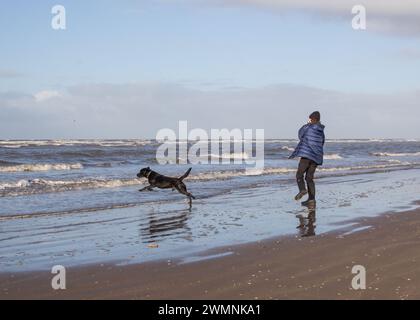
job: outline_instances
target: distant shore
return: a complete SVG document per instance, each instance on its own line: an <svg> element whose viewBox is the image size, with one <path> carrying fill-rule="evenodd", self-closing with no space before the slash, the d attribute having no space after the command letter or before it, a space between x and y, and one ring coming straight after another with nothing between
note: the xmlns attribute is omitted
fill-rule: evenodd
<svg viewBox="0 0 420 320"><path fill-rule="evenodd" d="M49 272L9 273L0 274L0 299L192 299L420 299L420 209L401 213L388 213L377 217L358 220L362 231L345 234L335 231L315 237L302 238L297 236L284 237L235 246L218 248L210 251L208 255L225 255L219 258L181 264L175 260L120 266L105 264L69 268L67 272L67 289L62 291L53 291L50 284L52 276ZM355 264L365 266L367 273L366 290L353 290L351 286L352 275L351 270Z"/></svg>

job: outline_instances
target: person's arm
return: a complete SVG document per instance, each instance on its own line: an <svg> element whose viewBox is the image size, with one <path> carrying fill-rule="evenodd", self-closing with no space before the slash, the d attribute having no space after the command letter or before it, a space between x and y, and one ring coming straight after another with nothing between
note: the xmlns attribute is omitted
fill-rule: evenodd
<svg viewBox="0 0 420 320"><path fill-rule="evenodd" d="M304 136L307 131L309 127L309 124L305 124L307 125L302 126L298 133L299 140L302 141L304 137Z"/></svg>
<svg viewBox="0 0 420 320"><path fill-rule="evenodd" d="M322 143L324 147L325 144L325 134L326 133L322 132L322 139L323 137Z"/></svg>

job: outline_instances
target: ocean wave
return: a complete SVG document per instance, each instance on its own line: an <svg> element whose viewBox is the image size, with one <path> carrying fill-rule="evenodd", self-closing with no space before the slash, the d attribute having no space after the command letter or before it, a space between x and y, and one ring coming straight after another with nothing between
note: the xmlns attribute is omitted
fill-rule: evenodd
<svg viewBox="0 0 420 320"><path fill-rule="evenodd" d="M294 148L286 146L284 146L280 149L292 152L295 150Z"/></svg>
<svg viewBox="0 0 420 320"><path fill-rule="evenodd" d="M378 152L373 152L372 155L380 157L398 157L415 156L420 156L420 152L404 153L396 153Z"/></svg>
<svg viewBox="0 0 420 320"><path fill-rule="evenodd" d="M0 172L22 172L26 171L31 172L41 171L60 170L65 170L82 169L83 165L79 163L72 164L58 163L56 164L23 164L4 166L0 166Z"/></svg>
<svg viewBox="0 0 420 320"><path fill-rule="evenodd" d="M326 154L325 156L324 154L324 159L327 160L337 160L344 159L338 154Z"/></svg>
<svg viewBox="0 0 420 320"><path fill-rule="evenodd" d="M51 140L0 140L0 148L15 148L28 147L51 146L81 146L88 145L105 147L132 146L143 146L153 144L162 144L154 139L73 139L69 140L63 139L53 139ZM389 143L399 142L420 142L420 139L326 139L327 143ZM295 143L299 141L296 139L264 139L265 144L282 143ZM189 140L188 143L200 143L221 142L218 140L210 140L199 140L197 141ZM222 140L222 142L240 142L251 141L255 142L255 139L249 140L239 140ZM175 143L180 144L187 143L187 141L180 141L166 141L166 143Z"/></svg>
<svg viewBox="0 0 420 320"><path fill-rule="evenodd" d="M187 179L191 181L196 181L219 180L224 180L238 177L247 176L261 175L280 174L285 174L297 171L293 168L266 168L262 170L254 169L249 169L248 171L242 170L231 170L208 172L204 173L200 173L196 175L190 176Z"/></svg>
<svg viewBox="0 0 420 320"><path fill-rule="evenodd" d="M90 139L86 140L0 140L0 147L7 148L35 147L46 146L81 146L88 145L105 147L132 146L142 146L154 143L156 142L153 140L129 139L115 140Z"/></svg>
<svg viewBox="0 0 420 320"><path fill-rule="evenodd" d="M200 159L204 159L219 160L248 160L249 158L248 154L246 152L242 152L240 153L233 153L213 154L203 154L196 158ZM159 162L162 161L169 161L169 163L176 163L182 161L186 161L186 159L181 157L173 158L166 157L164 158L159 158L155 159Z"/></svg>
<svg viewBox="0 0 420 320"><path fill-rule="evenodd" d="M329 172L350 171L364 170L381 169L385 169L399 167L407 167L419 165L420 163L400 162L402 163L377 164L375 165L364 165L354 166L342 167L322 168L318 169L318 171L323 172Z"/></svg>
<svg viewBox="0 0 420 320"><path fill-rule="evenodd" d="M69 191L86 189L103 188L111 188L134 185L143 184L143 182L138 179L98 179L93 178L89 179L67 180L53 180L39 179L27 180L23 179L16 182L8 182L0 183L0 196L15 196L33 194L48 193Z"/></svg>
<svg viewBox="0 0 420 320"><path fill-rule="evenodd" d="M10 161L0 160L0 167L3 166L7 166L18 165L22 163L14 162Z"/></svg>
<svg viewBox="0 0 420 320"><path fill-rule="evenodd" d="M386 143L405 142L420 142L420 139L379 139L373 138L371 139L326 139L327 144L328 143Z"/></svg>
<svg viewBox="0 0 420 320"><path fill-rule="evenodd" d="M385 160L385 162L390 163L398 164L402 164L403 162L401 160L391 159L387 159L389 160ZM407 162L405 162L405 164L410 164Z"/></svg>
<svg viewBox="0 0 420 320"><path fill-rule="evenodd" d="M250 168L249 170L234 170L218 171L201 173L194 175L189 176L186 180L195 181L218 180L222 180L246 176L253 176L274 175L295 173L297 168L265 168L262 170L254 169ZM395 163L383 164L354 166L332 167L321 168L317 169L320 172L338 172L347 171L364 170L381 169L419 165L420 163L398 162L400 163Z"/></svg>
<svg viewBox="0 0 420 320"><path fill-rule="evenodd" d="M0 149L1 148L17 149L25 146L29 146L27 145L0 145Z"/></svg>
<svg viewBox="0 0 420 320"><path fill-rule="evenodd" d="M204 158L210 156L210 158L215 159L226 160L224 159L237 160L247 160L249 157L247 153L246 152L243 152L239 153L224 153L220 155L216 154L203 155Z"/></svg>
<svg viewBox="0 0 420 320"><path fill-rule="evenodd" d="M44 179L22 180L11 182L4 182L0 183L0 196L14 196L69 191L85 189L106 188L112 188L136 185L143 185L147 183L146 179L128 178L104 179L106 178L85 178L87 179L65 180L48 180ZM236 170L227 170L221 171L203 172L191 175L185 179L189 181L211 181L224 180L249 176L279 175L295 173L297 168L273 167L275 168L265 168L261 170L250 168L247 170L240 169ZM332 167L320 167L317 172L324 173L347 172L374 170L404 168L414 167L420 165L420 163L400 162L388 162L390 163L354 166Z"/></svg>

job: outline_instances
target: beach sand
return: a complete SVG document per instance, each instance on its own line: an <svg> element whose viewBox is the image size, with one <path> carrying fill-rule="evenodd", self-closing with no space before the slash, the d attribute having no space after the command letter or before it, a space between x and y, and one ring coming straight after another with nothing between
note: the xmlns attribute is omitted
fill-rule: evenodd
<svg viewBox="0 0 420 320"><path fill-rule="evenodd" d="M240 245L217 248L202 254L203 258L218 254L222 257L186 263L176 260L153 262L120 266L113 264L101 264L67 268L67 290L54 291L51 287L52 274L47 271L22 273L0 273L0 299L7 299L420 299L420 209L412 211L384 214L378 217L359 219L359 224L368 228L348 234L336 231L330 232L313 237L288 236ZM362 265L367 269L366 290L354 290L351 286L353 265Z"/></svg>

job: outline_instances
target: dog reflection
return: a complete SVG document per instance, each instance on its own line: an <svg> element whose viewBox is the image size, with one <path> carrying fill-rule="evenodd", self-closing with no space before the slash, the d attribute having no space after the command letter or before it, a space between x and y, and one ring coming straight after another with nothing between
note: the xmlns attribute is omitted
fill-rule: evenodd
<svg viewBox="0 0 420 320"><path fill-rule="evenodd" d="M141 237L145 243L153 243L169 238L173 239L178 238L189 240L192 238L192 234L187 222L189 217L190 211L188 210L170 210L172 211L160 212L153 212L149 213L146 221L140 225L140 231Z"/></svg>
<svg viewBox="0 0 420 320"><path fill-rule="evenodd" d="M315 221L316 223L316 214L315 210L311 210L308 215L309 216L305 217L301 214L300 214L296 216L299 220L299 224L296 229L299 229L299 235L302 237L309 237L314 236L316 235L315 230L316 226Z"/></svg>

